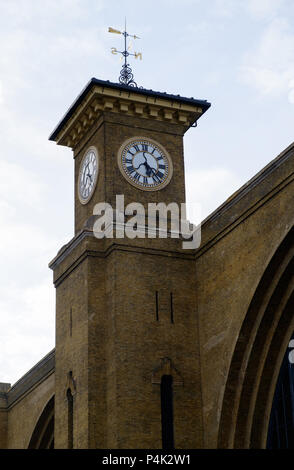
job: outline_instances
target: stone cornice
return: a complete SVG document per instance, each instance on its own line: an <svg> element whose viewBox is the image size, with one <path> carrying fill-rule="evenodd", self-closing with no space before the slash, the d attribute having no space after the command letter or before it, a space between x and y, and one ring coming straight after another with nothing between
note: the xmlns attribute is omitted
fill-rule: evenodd
<svg viewBox="0 0 294 470"><path fill-rule="evenodd" d="M74 148L77 146L95 122L103 115L104 111L110 111L114 113L136 117L144 118L155 121L163 121L180 125L186 130L194 124L197 120L208 108L210 104L203 101L183 98L176 96L153 92L148 93L147 91L138 89L134 90L130 87L104 86L103 82L96 80L95 82L91 82L68 112L51 136L49 140L54 140L57 144Z"/></svg>
<svg viewBox="0 0 294 470"><path fill-rule="evenodd" d="M167 241L167 247L152 245L148 246L144 245L144 240L134 239L131 246L128 239L109 239L105 238L100 240L96 238L92 230L83 229L66 245L60 250L55 258L50 262L49 266L54 272L54 277L53 281L56 288L74 269L89 257L93 257L106 258L115 251L120 251L167 257L180 258L194 262L195 257L194 250L189 250L177 249L175 246L179 240L170 238L164 239L154 239L150 242L163 241Z"/></svg>

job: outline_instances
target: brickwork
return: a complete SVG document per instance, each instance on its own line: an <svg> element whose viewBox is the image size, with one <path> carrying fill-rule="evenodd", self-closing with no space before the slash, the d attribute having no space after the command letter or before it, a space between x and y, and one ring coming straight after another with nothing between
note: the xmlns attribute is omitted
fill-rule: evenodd
<svg viewBox="0 0 294 470"><path fill-rule="evenodd" d="M183 251L181 241L176 239L95 239L89 219L97 202L108 202L115 206L115 195L125 195L125 204L136 201L146 206L148 202L185 202L183 135L195 117L201 115L201 110L182 109L177 98L175 113L170 111L176 104L163 98L156 102L161 114L156 116L146 93L125 94L126 106L119 94L108 85L106 98L102 87L96 103L93 96L85 97L85 103L78 103L68 121L59 126L56 139L60 144L74 147L75 169L75 235L50 264L56 289L56 336L55 367L52 353L9 390L0 390L0 447L27 448L32 433L46 404L55 393L55 448L66 448L70 445L71 423L67 394L69 390L73 397L73 448L161 448L161 423L160 382L163 374L171 374L173 378L174 423L175 445L177 449L200 448L265 446L269 413L281 359L294 326L293 316L289 314L291 303L287 304L287 315L283 315L284 303L293 297L293 282L290 271L293 245L293 207L294 145L290 147L222 205L203 223L201 247L195 251ZM136 189L123 178L117 164L117 152L125 140L138 136L150 137L166 148L173 160L174 174L170 184L160 191L146 192ZM77 195L78 173L83 156L90 146L96 146L99 154L99 176L94 196L87 205L81 205ZM265 288L264 274L286 236L288 252L281 259L279 276L273 271L273 278L282 279L281 296L264 318L259 311L270 302L271 296ZM140 100L145 100L146 107L138 105ZM259 306L252 310L253 299Z"/></svg>
<svg viewBox="0 0 294 470"><path fill-rule="evenodd" d="M35 427L44 408L50 399L54 394L54 374L52 374L45 380L44 380L26 394L22 395L15 403L8 408L8 436L7 445L9 449L27 449Z"/></svg>
<svg viewBox="0 0 294 470"><path fill-rule="evenodd" d="M8 421L7 404L7 393L11 386L10 384L4 383L0 383L0 448L6 448L7 446Z"/></svg>
<svg viewBox="0 0 294 470"><path fill-rule="evenodd" d="M197 300L199 320L204 421L204 446L210 448L217 448L223 396L235 347L252 299L265 271L277 249L293 226L294 214L289 208L294 207L294 150L293 146L263 172L262 183L258 183L258 176L249 184L250 192L245 187L235 195L237 202L228 208L229 201L215 216L211 216L203 226L203 240L201 248L196 255ZM269 348L275 329L273 324L271 335L266 339L264 328L264 341ZM267 392L273 395L275 382L267 388ZM231 414L235 413L232 401L228 406ZM240 433L246 434L244 426ZM291 337L294 327L292 324L292 332L288 333ZM284 341L286 349L287 336ZM246 404L249 406L249 396ZM268 415L261 418L268 419ZM281 353L286 353L284 348ZM279 360L278 355L275 360Z"/></svg>
<svg viewBox="0 0 294 470"><path fill-rule="evenodd" d="M88 442L88 336L89 322L87 293L88 289L87 263L83 262L71 273L57 289L56 296L56 361L55 384L55 448L68 448L68 414L67 391L69 387L74 397L74 447L79 448L88 448ZM74 382L76 382L76 390L69 373L72 372Z"/></svg>
<svg viewBox="0 0 294 470"><path fill-rule="evenodd" d="M93 215L93 209L96 203L101 202L110 203L114 209L116 195L123 194L125 198L125 205L134 202L142 203L146 208L148 203L164 202L168 204L172 202L185 203L185 183L183 149L183 136L184 130L183 126L167 123L151 123L145 119L119 115L109 112L104 112L102 117L99 121L99 126L94 126L90 138L84 139L83 143L75 152L75 233L82 229L86 220ZM137 136L142 136L153 139L161 144L171 156L174 167L174 173L171 183L165 188L160 191L148 192L139 190L128 184L120 172L117 162L117 154L122 144L128 139ZM87 149L92 146L96 146L99 156L99 173L96 191L88 204L82 206L78 197L78 178L81 161Z"/></svg>

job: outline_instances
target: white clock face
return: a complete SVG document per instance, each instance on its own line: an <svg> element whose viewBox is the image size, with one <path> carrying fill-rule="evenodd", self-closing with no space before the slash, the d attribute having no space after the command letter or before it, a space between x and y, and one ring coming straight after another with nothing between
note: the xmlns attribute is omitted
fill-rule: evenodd
<svg viewBox="0 0 294 470"><path fill-rule="evenodd" d="M141 190L152 191L159 190L165 187L171 180L173 169L171 160L168 154L162 146L151 139L145 138L133 138L124 143L118 154L118 163L123 176L134 186Z"/></svg>
<svg viewBox="0 0 294 470"><path fill-rule="evenodd" d="M86 204L90 200L92 196L97 182L98 172L98 155L97 150L92 146L86 153L83 158L80 168L78 186L78 193L81 204Z"/></svg>

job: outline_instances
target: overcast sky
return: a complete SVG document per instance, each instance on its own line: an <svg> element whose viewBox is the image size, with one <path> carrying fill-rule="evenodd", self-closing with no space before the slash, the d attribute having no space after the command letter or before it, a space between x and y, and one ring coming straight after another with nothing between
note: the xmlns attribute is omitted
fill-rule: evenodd
<svg viewBox="0 0 294 470"><path fill-rule="evenodd" d="M0 0L0 225L0 345L0 381L13 383L55 346L55 293L48 264L61 246L73 237L73 163L71 151L48 141L48 136L91 77L117 82L121 65L117 56L110 54L111 47L122 48L122 37L107 33L108 25L121 30L126 15L129 33L142 37L135 44L134 50L143 52L143 61L131 61L138 85L151 89L211 101L212 107L199 122L198 128L187 131L185 139L185 158L188 201L202 203L204 218L292 142L294 132L294 1L290 0L151 0L145 2L135 0Z"/></svg>

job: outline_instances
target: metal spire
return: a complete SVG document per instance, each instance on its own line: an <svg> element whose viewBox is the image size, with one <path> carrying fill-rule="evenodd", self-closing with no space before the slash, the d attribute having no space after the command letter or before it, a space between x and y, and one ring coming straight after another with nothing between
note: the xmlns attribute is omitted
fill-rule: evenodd
<svg viewBox="0 0 294 470"><path fill-rule="evenodd" d="M124 37L124 51L119 51L114 47L110 50L114 54L121 54L124 59L124 63L121 70L119 78L119 82L122 84L134 87L138 87L134 80L134 76L131 68L127 61L129 56L133 56L138 59L142 60L142 53L138 52L130 53L131 45L127 46L127 38L130 37L134 39L141 39L137 36L128 34L126 28L126 17L125 20L125 31L122 32L111 27L109 27L108 32L116 34L122 34Z"/></svg>

